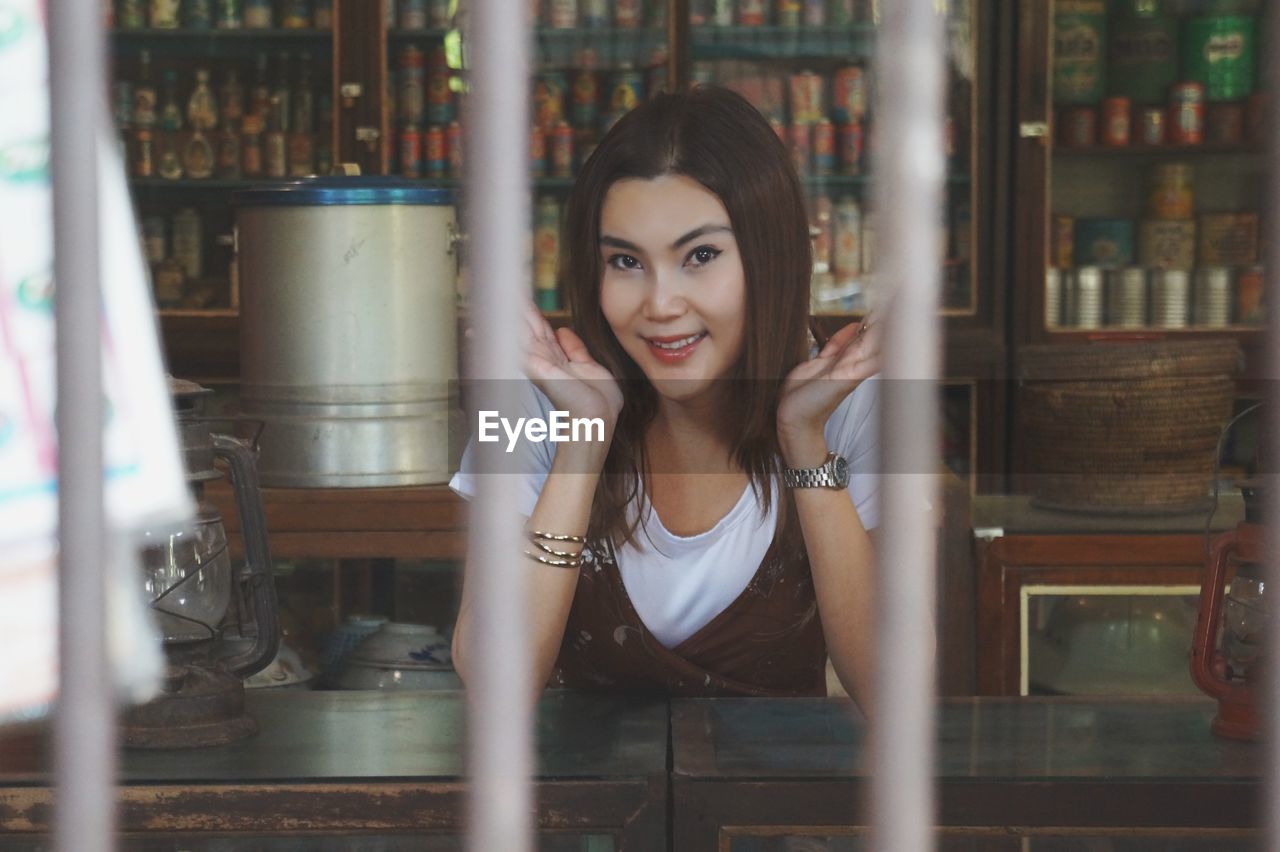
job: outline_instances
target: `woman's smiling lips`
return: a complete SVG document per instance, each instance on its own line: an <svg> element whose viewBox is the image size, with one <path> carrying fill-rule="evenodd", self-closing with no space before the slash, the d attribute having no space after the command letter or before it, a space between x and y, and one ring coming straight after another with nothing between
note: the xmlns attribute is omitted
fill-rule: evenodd
<svg viewBox="0 0 1280 852"><path fill-rule="evenodd" d="M665 363L677 363L684 360L690 356L699 344L707 335L706 331L692 334L654 337L645 337L649 350L654 357Z"/></svg>

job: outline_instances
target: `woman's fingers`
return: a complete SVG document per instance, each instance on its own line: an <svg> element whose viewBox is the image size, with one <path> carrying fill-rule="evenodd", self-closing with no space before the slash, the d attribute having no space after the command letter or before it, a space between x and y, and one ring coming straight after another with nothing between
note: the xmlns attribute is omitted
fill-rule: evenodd
<svg viewBox="0 0 1280 852"><path fill-rule="evenodd" d="M829 357L841 351L854 341L859 339L865 334L868 327L868 319L860 323L851 323L838 330L827 342L819 353L819 357Z"/></svg>
<svg viewBox="0 0 1280 852"><path fill-rule="evenodd" d="M579 336L568 327L561 327L555 331L556 339L560 347L570 362L579 363L596 364L595 360L590 354L585 344Z"/></svg>

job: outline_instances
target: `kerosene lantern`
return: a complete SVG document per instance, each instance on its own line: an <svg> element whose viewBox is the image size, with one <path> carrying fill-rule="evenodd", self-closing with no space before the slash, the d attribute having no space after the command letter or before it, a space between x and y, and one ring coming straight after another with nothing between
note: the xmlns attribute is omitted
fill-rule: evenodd
<svg viewBox="0 0 1280 852"><path fill-rule="evenodd" d="M1261 477L1239 482L1245 505L1245 519L1214 542L1201 590L1198 617L1192 645L1191 672L1197 687L1218 701L1218 711L1212 723L1213 733L1234 739L1257 739L1261 732L1260 703L1264 637L1269 612L1266 599L1263 512L1266 498Z"/></svg>
<svg viewBox="0 0 1280 852"><path fill-rule="evenodd" d="M152 535L145 551L143 583L162 634L168 666L160 697L128 712L124 720L125 746L151 748L197 747L227 743L257 732L256 722L244 712L244 679L266 667L275 656L279 640L276 601L263 508L252 452L235 437L211 433L203 409L209 390L194 383L170 378L188 483L199 509L192 529ZM245 565L236 570L231 563L226 531L217 508L203 494L204 485L223 476L214 461L224 462L229 473L244 539Z"/></svg>

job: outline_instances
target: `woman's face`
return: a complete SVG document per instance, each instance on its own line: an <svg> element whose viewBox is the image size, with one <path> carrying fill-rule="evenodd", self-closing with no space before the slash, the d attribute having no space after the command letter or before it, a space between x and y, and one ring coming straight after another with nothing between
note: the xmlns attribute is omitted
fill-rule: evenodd
<svg viewBox="0 0 1280 852"><path fill-rule="evenodd" d="M603 264L601 303L603 314L624 350L638 364L661 396L677 401L691 400L705 393L714 381L727 375L742 353L745 331L745 277L741 258L725 206L715 194L687 176L673 174L651 179L623 179L612 184L602 207L599 248Z"/></svg>

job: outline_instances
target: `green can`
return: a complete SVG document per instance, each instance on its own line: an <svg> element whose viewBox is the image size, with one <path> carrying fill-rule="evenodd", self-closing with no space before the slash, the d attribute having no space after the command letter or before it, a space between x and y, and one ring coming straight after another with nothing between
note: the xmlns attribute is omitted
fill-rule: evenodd
<svg viewBox="0 0 1280 852"><path fill-rule="evenodd" d="M1176 18L1160 13L1159 7L1139 1L1127 14L1119 14L1109 22L1107 84L1109 95L1129 98L1135 105L1163 105L1167 101L1168 87L1177 81L1178 31Z"/></svg>
<svg viewBox="0 0 1280 852"><path fill-rule="evenodd" d="M1185 79L1204 84L1208 101L1231 101L1245 99L1254 91L1255 69L1255 18L1251 16L1221 15L1192 18L1184 21L1181 44L1183 75Z"/></svg>
<svg viewBox="0 0 1280 852"><path fill-rule="evenodd" d="M1054 24L1054 101L1060 105L1095 105L1103 98L1105 87L1105 54L1107 19L1104 0L1059 0L1055 5Z"/></svg>

